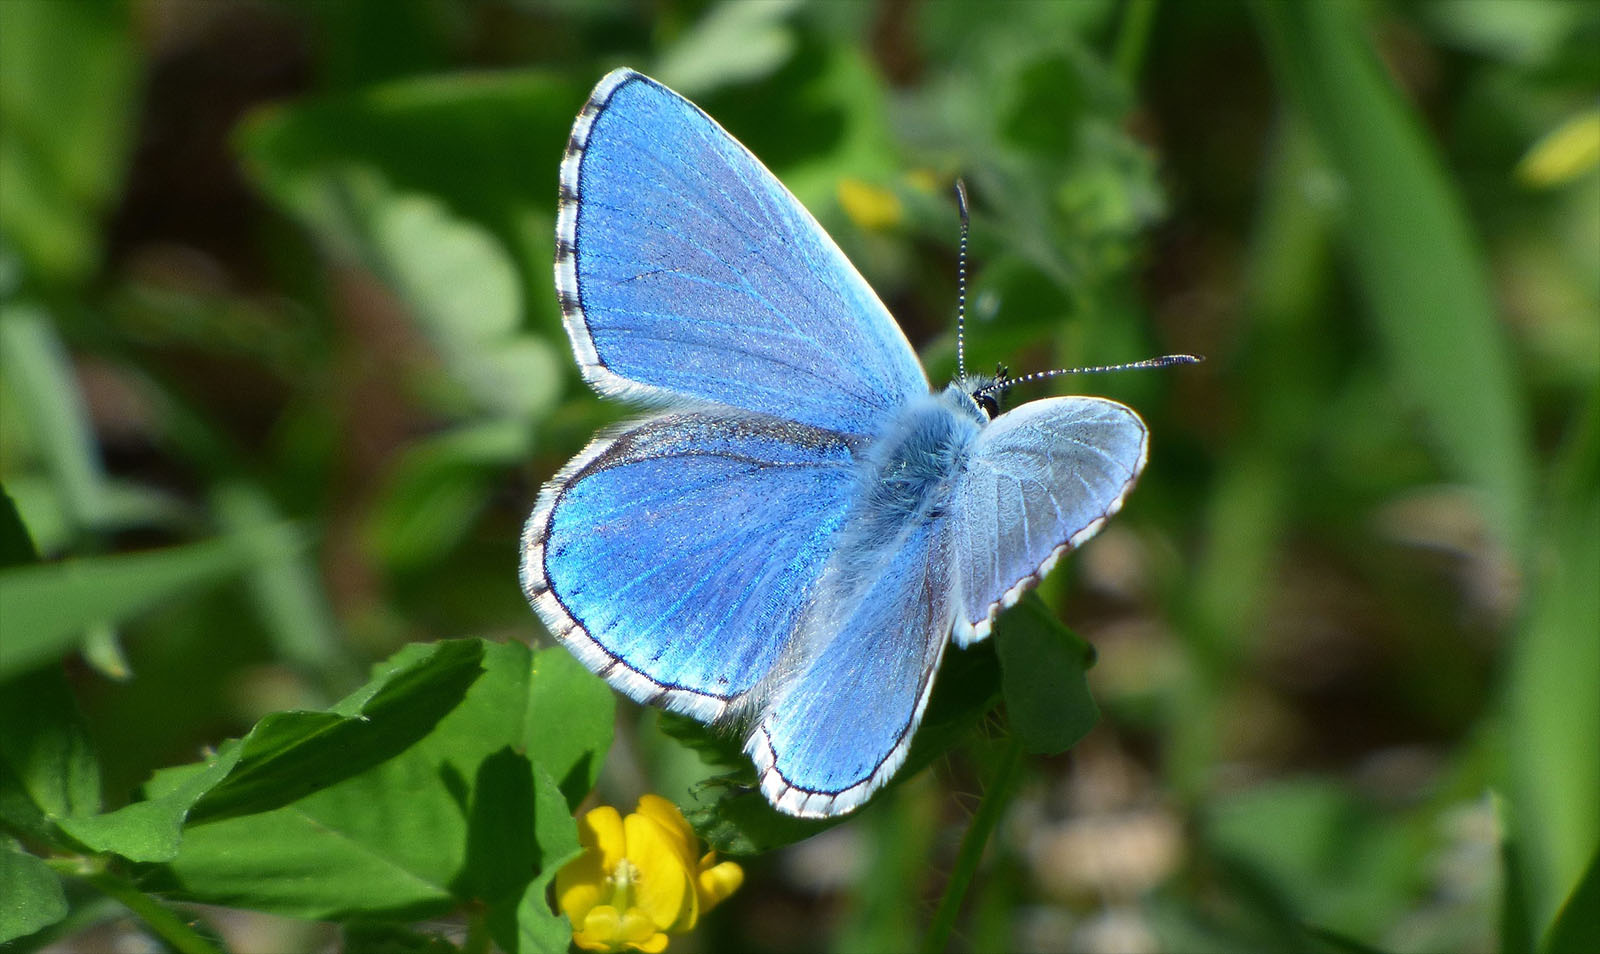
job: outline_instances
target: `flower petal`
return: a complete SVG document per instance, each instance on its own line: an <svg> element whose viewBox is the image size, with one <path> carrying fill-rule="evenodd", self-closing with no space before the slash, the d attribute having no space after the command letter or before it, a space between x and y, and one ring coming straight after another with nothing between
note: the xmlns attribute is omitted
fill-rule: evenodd
<svg viewBox="0 0 1600 954"><path fill-rule="evenodd" d="M656 821L672 838L679 851L685 869L692 869L696 844L696 836L679 808L669 800L653 794L645 794L639 799L637 813Z"/></svg>
<svg viewBox="0 0 1600 954"><path fill-rule="evenodd" d="M630 907L623 917L620 939L627 945L648 952L661 952L667 945L669 937L658 929L647 913L636 907Z"/></svg>
<svg viewBox="0 0 1600 954"><path fill-rule="evenodd" d="M692 927L698 915L698 897L692 883L693 871L684 865L679 843L674 834L653 819L641 814L630 814L624 821L628 858L639 872L633 888L635 902L661 930L682 931Z"/></svg>
<svg viewBox="0 0 1600 954"><path fill-rule="evenodd" d="M573 942L581 948L594 951L618 951L622 949L622 938L623 916L611 905L600 905L591 909L581 921L574 920Z"/></svg>
<svg viewBox="0 0 1600 954"><path fill-rule="evenodd" d="M742 884L744 874L740 865L731 861L715 863L715 852L709 852L701 860L696 880L696 884L700 898L700 905L702 912L709 909L736 891Z"/></svg>
<svg viewBox="0 0 1600 954"><path fill-rule="evenodd" d="M586 813L578 822L580 844L586 848L597 848L601 854L601 866L604 871L611 872L625 856L625 839L623 822L620 814L613 806L600 806Z"/></svg>
<svg viewBox="0 0 1600 954"><path fill-rule="evenodd" d="M602 878L596 877L599 867L586 863L593 857L598 857L598 853L586 852L583 856L566 865L558 872L556 880L556 895L559 908L575 926L583 924L588 914L602 901ZM573 871L580 866L590 870Z"/></svg>

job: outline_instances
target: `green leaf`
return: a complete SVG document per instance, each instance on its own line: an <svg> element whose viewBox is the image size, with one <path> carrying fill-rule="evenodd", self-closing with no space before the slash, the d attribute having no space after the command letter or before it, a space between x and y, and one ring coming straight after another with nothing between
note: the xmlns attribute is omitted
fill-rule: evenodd
<svg viewBox="0 0 1600 954"><path fill-rule="evenodd" d="M33 305L15 305L0 309L0 367L11 386L6 392L16 403L42 458L70 533L104 526L110 507L105 476L102 471L97 444L69 357L48 313Z"/></svg>
<svg viewBox="0 0 1600 954"><path fill-rule="evenodd" d="M527 686L520 691L522 715L519 742L532 762L548 771L558 784L570 808L575 809L593 787L611 741L615 717L616 699L608 686L565 651L553 648L532 653ZM514 652L527 654L526 647L516 644ZM488 717L497 722L501 715L491 712Z"/></svg>
<svg viewBox="0 0 1600 954"><path fill-rule="evenodd" d="M558 157L582 92L545 74L505 74L402 81L348 95L258 113L242 128L239 143L249 168L267 193L348 256L364 263L400 293L475 402L488 409L527 420L551 404L558 393L565 365L546 340L519 333L530 310L552 334L559 321L550 292L552 182L527 174L529 157Z"/></svg>
<svg viewBox="0 0 1600 954"><path fill-rule="evenodd" d="M226 778L196 802L188 817L192 824L275 809L359 773L402 752L433 729L443 717L457 707L481 672L483 645L474 640L455 640L410 648L381 667L377 678L324 713L288 712L269 715L241 740L240 756Z"/></svg>
<svg viewBox="0 0 1600 954"><path fill-rule="evenodd" d="M67 917L68 907L59 877L45 862L0 839L0 896L6 900L0 906L0 944L36 932Z"/></svg>
<svg viewBox="0 0 1600 954"><path fill-rule="evenodd" d="M1000 663L1003 689L1012 730L1018 733L1027 753L1053 756L1068 749L1090 731L1098 720L1098 710L1090 694L1085 673L1096 657L1093 648L1061 623L1033 593L995 622L994 639Z"/></svg>
<svg viewBox="0 0 1600 954"><path fill-rule="evenodd" d="M1398 915L1417 876L1422 853L1416 841L1427 836L1421 829L1408 829L1359 801L1335 781L1308 778L1259 786L1228 798L1213 800L1202 823L1207 852L1219 865L1232 893L1246 903L1247 930L1263 933L1279 946L1305 947L1306 924L1337 925L1340 933L1359 943L1372 943Z"/></svg>
<svg viewBox="0 0 1600 954"><path fill-rule="evenodd" d="M390 473L365 531L372 550L393 569L417 568L438 559L468 533L494 482L501 479L509 466L528 459L532 450L530 429L522 421L497 419L469 424L410 445Z"/></svg>
<svg viewBox="0 0 1600 954"><path fill-rule="evenodd" d="M402 752L432 730L443 716L457 706L480 672L481 644L470 639L409 648L381 668L373 680L327 712L288 712L269 715L241 739L224 744L214 758L204 763L163 770L147 786L148 799L104 815L66 820L60 826L92 850L114 852L136 861L167 861L178 853L183 825L273 810L350 778Z"/></svg>
<svg viewBox="0 0 1600 954"><path fill-rule="evenodd" d="M0 234L19 251L36 277L50 283L82 280L97 265L99 216L120 181L133 116L132 101L138 87L131 26L126 2L95 3L0 3L0 110L6 118L0 125Z"/></svg>
<svg viewBox="0 0 1600 954"><path fill-rule="evenodd" d="M86 727L60 666L34 671L0 685L0 823L28 836L48 842L57 840L49 824L52 820L96 813L101 805L99 766Z"/></svg>
<svg viewBox="0 0 1600 954"><path fill-rule="evenodd" d="M57 563L0 569L0 680L58 657L73 649L86 629L98 623L119 622L193 590L212 585L240 572L264 552L287 553L303 545L299 538L282 527L270 527L245 534L148 552L65 559Z"/></svg>
<svg viewBox="0 0 1600 954"><path fill-rule="evenodd" d="M532 952L566 952L570 947L572 928L565 916L553 911L547 897L548 888L561 868L582 853L576 822L564 809L562 792L548 772L536 765L534 769L535 810L533 815L535 839L539 849L539 873L527 884L514 908L500 908L491 912L489 923L496 940L509 954L528 954Z"/></svg>
<svg viewBox="0 0 1600 954"><path fill-rule="evenodd" d="M501 909L521 903L523 890L562 849L545 850L562 826L572 826L571 809L591 787L610 739L614 701L608 688L560 648L531 653L525 645L466 642L481 647L483 672L458 705L414 745L352 776L279 808L246 815L217 816L186 826L180 851L162 878L161 887L185 898L315 919L428 917L473 899ZM560 799L542 797L537 769L550 775ZM408 647L396 659L400 664L432 651L432 647Z"/></svg>
<svg viewBox="0 0 1600 954"><path fill-rule="evenodd" d="M4 487L0 485L0 569L37 562L37 552L26 527L21 519L14 501Z"/></svg>
<svg viewBox="0 0 1600 954"><path fill-rule="evenodd" d="M1537 934L1533 921L1530 884L1532 880L1529 864L1518 833L1518 828L1507 803L1502 797L1494 796L1493 803L1502 834L1498 858L1501 877L1501 897L1497 914L1500 946L1501 951L1534 951Z"/></svg>
<svg viewBox="0 0 1600 954"><path fill-rule="evenodd" d="M1600 839L1600 759L1600 694L1595 691L1595 673L1600 672L1600 591L1595 582L1600 576L1600 394L1592 394L1588 407L1574 421L1553 471L1551 499L1541 522L1540 553L1529 572L1521 629L1513 643L1507 690L1508 796L1515 810L1512 818L1533 935L1550 922L1569 889L1582 876Z"/></svg>
<svg viewBox="0 0 1600 954"><path fill-rule="evenodd" d="M27 673L0 684L0 825L43 844L57 840L50 819L96 812L101 808L99 768L86 727L60 666ZM35 562L34 548L9 496L0 488L0 568Z"/></svg>
<svg viewBox="0 0 1600 954"><path fill-rule="evenodd" d="M762 78L771 74L792 56L797 46L795 30L787 21L800 5L796 0L782 0L761 4L724 4L708 8L692 27L679 33L660 55L650 73L687 97L698 97L725 85Z"/></svg>
<svg viewBox="0 0 1600 954"><path fill-rule="evenodd" d="M1462 205L1413 112L1401 98L1360 31L1355 3L1256 4L1277 72L1297 100L1344 187L1346 248L1368 303L1372 322L1402 393L1420 409L1449 470L1478 491L1494 525L1514 554L1527 554L1532 483L1526 413L1515 386L1506 337L1498 321L1486 271Z"/></svg>
<svg viewBox="0 0 1600 954"><path fill-rule="evenodd" d="M1545 937L1541 950L1546 954L1583 954L1600 950L1600 848L1597 848L1586 870L1562 906Z"/></svg>
<svg viewBox="0 0 1600 954"><path fill-rule="evenodd" d="M262 488L242 482L231 482L216 489L210 497L219 522L229 532L263 544L246 576L255 605L279 657L343 689L358 682L360 673L348 658L321 583L314 553L271 546L271 537L259 532L283 521L277 507Z"/></svg>

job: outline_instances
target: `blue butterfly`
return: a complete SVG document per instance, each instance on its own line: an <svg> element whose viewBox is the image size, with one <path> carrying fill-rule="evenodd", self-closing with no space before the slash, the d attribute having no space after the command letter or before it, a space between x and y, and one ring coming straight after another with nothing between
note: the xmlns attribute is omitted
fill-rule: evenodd
<svg viewBox="0 0 1600 954"><path fill-rule="evenodd" d="M599 435L545 486L524 533L520 580L533 607L562 645L624 695L711 723L742 723L763 793L778 810L805 818L840 815L862 805L903 763L947 644L964 647L987 637L995 617L1119 509L1147 459L1147 427L1130 408L1094 396L1038 399L996 417L996 397L1011 381L963 376L935 394L904 333L829 236L759 160L694 104L640 73L622 69L603 78L576 119L561 167L554 277L566 328L584 378L600 393L654 407L650 415Z"/></svg>

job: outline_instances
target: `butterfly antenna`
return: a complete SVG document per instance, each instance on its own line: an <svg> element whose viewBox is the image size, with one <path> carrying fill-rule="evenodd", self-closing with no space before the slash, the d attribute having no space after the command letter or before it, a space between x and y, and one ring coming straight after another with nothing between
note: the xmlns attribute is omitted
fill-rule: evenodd
<svg viewBox="0 0 1600 954"><path fill-rule="evenodd" d="M1204 357L1187 354L1173 354L1122 364L1050 370L1031 373L1007 380L998 380L974 393L975 398L990 396L997 392L1002 392L1016 386L1071 374L1089 374L1166 367L1175 365L1200 363Z"/></svg>
<svg viewBox="0 0 1600 954"><path fill-rule="evenodd" d="M958 379L965 379L964 352L964 331L966 288L966 266L969 226L969 217L967 193L963 181L957 178L955 185L961 222L958 257L958 290L957 337Z"/></svg>

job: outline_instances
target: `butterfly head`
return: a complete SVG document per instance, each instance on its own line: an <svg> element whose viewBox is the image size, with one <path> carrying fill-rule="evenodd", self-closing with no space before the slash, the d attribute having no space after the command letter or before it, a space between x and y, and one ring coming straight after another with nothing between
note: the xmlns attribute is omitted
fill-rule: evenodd
<svg viewBox="0 0 1600 954"><path fill-rule="evenodd" d="M994 375L959 375L952 385L952 389L957 389L964 393L983 415L985 420L992 420L999 415L1006 396L1015 382L1009 375L1009 369L1003 364L997 364Z"/></svg>

